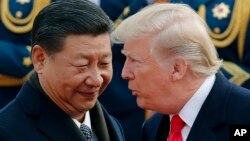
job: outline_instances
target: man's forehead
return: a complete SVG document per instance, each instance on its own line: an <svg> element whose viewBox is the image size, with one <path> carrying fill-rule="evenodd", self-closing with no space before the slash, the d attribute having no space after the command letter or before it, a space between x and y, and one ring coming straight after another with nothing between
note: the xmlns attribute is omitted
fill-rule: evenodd
<svg viewBox="0 0 250 141"><path fill-rule="evenodd" d="M85 50L85 52L79 52L76 54L75 54L74 58L77 59L87 59L95 56L99 56L101 58L105 58L112 57L112 52L108 50L100 51L101 50L90 51L92 50L88 51Z"/></svg>
<svg viewBox="0 0 250 141"><path fill-rule="evenodd" d="M149 53L147 51L146 53L144 49L143 51L143 48L141 48L142 50L141 51L135 50L129 50L123 49L122 48L121 53L127 57L137 59L142 61L145 60L143 61L150 60L151 60L153 56Z"/></svg>

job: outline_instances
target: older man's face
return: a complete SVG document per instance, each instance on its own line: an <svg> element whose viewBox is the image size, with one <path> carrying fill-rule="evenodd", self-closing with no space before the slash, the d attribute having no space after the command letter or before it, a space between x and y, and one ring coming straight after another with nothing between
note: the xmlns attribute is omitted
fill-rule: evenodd
<svg viewBox="0 0 250 141"><path fill-rule="evenodd" d="M132 92L133 95L137 97L137 104L142 108L147 109L154 110L158 111L160 106L164 101L164 103L171 99L171 95L169 93L171 85L170 76L170 68L164 68L157 63L155 58L150 54L150 44L152 39L149 35L148 37L143 37L125 42L124 49L124 53L126 57L126 61L123 68L122 75L123 79L129 80L129 88Z"/></svg>
<svg viewBox="0 0 250 141"><path fill-rule="evenodd" d="M104 90L109 83L112 77L112 56L111 49L110 38L108 34L104 34L95 37L88 35L71 35L66 38L64 45L64 49L53 56L47 57L44 65L42 70L39 74L41 84L46 93L51 97L53 101L69 114L74 117L90 109L96 104L97 98Z"/></svg>

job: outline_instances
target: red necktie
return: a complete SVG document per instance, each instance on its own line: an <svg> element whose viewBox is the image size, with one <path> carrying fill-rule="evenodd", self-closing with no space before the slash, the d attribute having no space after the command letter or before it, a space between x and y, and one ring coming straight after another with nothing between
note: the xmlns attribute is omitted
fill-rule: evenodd
<svg viewBox="0 0 250 141"><path fill-rule="evenodd" d="M172 117L171 124L170 133L168 137L168 140L166 141L182 141L182 137L181 132L182 128L185 126L185 122L178 116L180 115L175 115Z"/></svg>

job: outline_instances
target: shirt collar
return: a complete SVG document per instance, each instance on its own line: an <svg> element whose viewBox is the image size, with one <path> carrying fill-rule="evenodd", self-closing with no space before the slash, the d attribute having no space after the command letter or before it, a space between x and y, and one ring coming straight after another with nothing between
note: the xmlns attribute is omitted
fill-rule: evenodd
<svg viewBox="0 0 250 141"><path fill-rule="evenodd" d="M72 119L76 125L80 128L80 125L83 124L87 125L91 130L91 123L90 114L88 110L85 114L85 117L83 122L81 123L76 119L72 118Z"/></svg>
<svg viewBox="0 0 250 141"><path fill-rule="evenodd" d="M212 88L215 81L215 76L214 74L210 76L206 78L206 79L200 87L190 99L184 106L180 112L179 115L186 124L190 127L192 127L195 120L205 100Z"/></svg>

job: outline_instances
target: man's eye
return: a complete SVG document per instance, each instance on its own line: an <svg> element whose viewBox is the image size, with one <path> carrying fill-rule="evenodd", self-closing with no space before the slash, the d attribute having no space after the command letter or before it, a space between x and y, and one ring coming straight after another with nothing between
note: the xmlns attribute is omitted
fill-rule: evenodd
<svg viewBox="0 0 250 141"><path fill-rule="evenodd" d="M81 74L83 72L87 69L88 65L75 65L75 67Z"/></svg>
<svg viewBox="0 0 250 141"><path fill-rule="evenodd" d="M81 65L78 67L87 67L89 65Z"/></svg>
<svg viewBox="0 0 250 141"><path fill-rule="evenodd" d="M101 63L101 65L109 65L111 63Z"/></svg>
<svg viewBox="0 0 250 141"><path fill-rule="evenodd" d="M100 66L104 66L105 67L110 65L110 63L99 63Z"/></svg>
<svg viewBox="0 0 250 141"><path fill-rule="evenodd" d="M80 65L73 65L78 68L83 68L88 66L88 64L80 64L82 65L78 64Z"/></svg>
<svg viewBox="0 0 250 141"><path fill-rule="evenodd" d="M139 61L133 58L130 58L131 62L137 62Z"/></svg>

